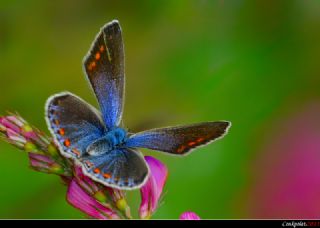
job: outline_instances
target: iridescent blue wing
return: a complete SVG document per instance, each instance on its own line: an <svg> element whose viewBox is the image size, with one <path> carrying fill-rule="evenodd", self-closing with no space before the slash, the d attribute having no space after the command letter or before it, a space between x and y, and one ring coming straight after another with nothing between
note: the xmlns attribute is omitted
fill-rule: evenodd
<svg viewBox="0 0 320 228"><path fill-rule="evenodd" d="M98 111L80 98L68 92L64 92L53 96L48 99L46 105L46 118L48 127L57 143L62 154L68 157L75 158L79 158L86 152L86 148L95 140L101 137L105 130L101 115Z"/></svg>
<svg viewBox="0 0 320 228"><path fill-rule="evenodd" d="M199 146L204 145L220 138L225 135L230 125L230 122L224 121L219 121L217 122L207 122L190 125L173 127L154 129L146 131L131 135L127 141L126 146L134 148L136 147L145 148L166 152L171 154L180 155L184 155L189 152L193 149Z"/></svg>
<svg viewBox="0 0 320 228"><path fill-rule="evenodd" d="M96 37L87 55L84 59L84 69L100 105L101 110L104 122L109 130L116 126L118 126L121 120L123 105L124 81L124 56L123 43L120 25L119 25L118 21L112 21L103 27Z"/></svg>
<svg viewBox="0 0 320 228"><path fill-rule="evenodd" d="M139 151L133 149L127 148L119 148L106 153L100 155L94 156L87 155L80 159L80 163L83 167L83 171L86 175L99 182L107 186L120 189L133 189L141 187L145 182L148 176L149 172L148 166ZM101 144L98 149L101 150Z"/></svg>

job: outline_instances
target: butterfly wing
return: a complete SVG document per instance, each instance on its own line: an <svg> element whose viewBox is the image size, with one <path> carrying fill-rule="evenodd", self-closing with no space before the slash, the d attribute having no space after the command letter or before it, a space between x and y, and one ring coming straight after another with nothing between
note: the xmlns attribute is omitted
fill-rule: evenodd
<svg viewBox="0 0 320 228"><path fill-rule="evenodd" d="M92 178L92 179L110 187L121 189L133 189L141 187L145 182L148 176L149 170L147 165L144 159L141 155L140 152L134 149L126 148L119 148L97 156L85 156L79 160L81 165L82 165L84 173ZM101 146L96 149L101 150Z"/></svg>
<svg viewBox="0 0 320 228"><path fill-rule="evenodd" d="M105 128L100 113L94 108L80 98L68 92L64 92L53 96L49 98L46 104L46 118L48 126L57 143L62 154L67 157L76 158L80 158L85 152L87 147L95 140L99 139L102 135Z"/></svg>
<svg viewBox="0 0 320 228"><path fill-rule="evenodd" d="M115 20L105 25L97 35L87 55L84 59L84 67L86 74L98 100L106 127L110 130L115 126L119 125L121 119L123 107L124 79L124 51L121 30L119 23Z"/></svg>
<svg viewBox="0 0 320 228"><path fill-rule="evenodd" d="M224 136L230 126L230 122L224 121L220 121L216 122L207 122L190 125L173 127L154 129L134 134L126 141L126 146L131 147L138 147L161 151L177 155L184 155L189 152L196 147L212 142Z"/></svg>

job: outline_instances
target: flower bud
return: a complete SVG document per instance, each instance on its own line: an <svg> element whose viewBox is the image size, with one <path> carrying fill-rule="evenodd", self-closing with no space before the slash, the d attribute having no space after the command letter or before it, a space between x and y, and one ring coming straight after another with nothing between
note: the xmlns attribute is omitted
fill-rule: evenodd
<svg viewBox="0 0 320 228"><path fill-rule="evenodd" d="M188 211L189 212L185 212L180 215L179 219L182 220L200 220L200 218L196 213Z"/></svg>
<svg viewBox="0 0 320 228"><path fill-rule="evenodd" d="M67 201L72 205L85 213L90 216L97 219L119 219L120 217L110 208L103 205L97 201L85 191L78 185L77 181L73 180L70 184L68 189L67 196Z"/></svg>

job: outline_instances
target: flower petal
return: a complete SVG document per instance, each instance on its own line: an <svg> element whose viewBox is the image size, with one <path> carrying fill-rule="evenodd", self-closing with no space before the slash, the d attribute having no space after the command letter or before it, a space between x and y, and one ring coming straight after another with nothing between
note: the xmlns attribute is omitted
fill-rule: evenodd
<svg viewBox="0 0 320 228"><path fill-rule="evenodd" d="M200 220L200 218L196 213L188 211L189 212L185 212L180 215L179 219L182 220Z"/></svg>
<svg viewBox="0 0 320 228"><path fill-rule="evenodd" d="M157 208L159 200L163 190L163 188L166 182L168 173L167 167L161 162L158 160L150 156L145 156L146 161L149 166L150 171L150 175L148 180L144 186L140 189L141 197L142 200L140 205L139 212L141 218L148 218L154 213Z"/></svg>
<svg viewBox="0 0 320 228"><path fill-rule="evenodd" d="M93 195L98 191L99 191L99 188L96 182L95 182L90 178L83 173L82 168L81 166L77 166L77 164L74 168L74 173L77 183L90 194Z"/></svg>
<svg viewBox="0 0 320 228"><path fill-rule="evenodd" d="M124 191L109 187L104 186L94 181L83 173L82 168L81 166L75 166L74 169L74 173L75 179L80 186L84 190L91 196L100 202L105 203L112 203L114 206L116 208L123 212L128 218L131 218L131 215L130 208L127 203L125 199L125 193Z"/></svg>
<svg viewBox="0 0 320 228"><path fill-rule="evenodd" d="M25 144L27 142L25 138L21 135L15 131L10 128L8 128L7 131L7 135L8 139L14 142Z"/></svg>
<svg viewBox="0 0 320 228"><path fill-rule="evenodd" d="M44 135L43 133L36 129L35 129L19 116L17 115L13 115L9 116L0 116L0 128L1 138L6 141L21 149L25 150L28 152L33 152L35 151L28 151L28 148L23 147L28 143L33 143L36 148L42 150L44 153L48 149L48 145L50 144L49 138Z"/></svg>
<svg viewBox="0 0 320 228"><path fill-rule="evenodd" d="M33 168L44 168L49 169L51 164L55 163L54 162L52 159L47 156L39 154L31 153L27 154L29 155L30 163Z"/></svg>
<svg viewBox="0 0 320 228"><path fill-rule="evenodd" d="M21 132L19 125L20 125L21 121L20 121L14 116L3 116L5 117L0 117L0 124L7 128L7 129L11 129L14 132L18 134Z"/></svg>
<svg viewBox="0 0 320 228"><path fill-rule="evenodd" d="M77 183L75 180L72 180L69 186L67 194L67 200L70 204L84 212L91 217L98 219L119 219L119 217L114 211L109 208L106 207L98 202L92 197L87 194Z"/></svg>
<svg viewBox="0 0 320 228"><path fill-rule="evenodd" d="M21 127L24 125L25 121L21 118L20 118L17 116L7 116L6 118L13 123L18 126Z"/></svg>
<svg viewBox="0 0 320 228"><path fill-rule="evenodd" d="M34 170L47 173L51 173L60 175L62 174L66 174L65 170L60 164L53 160L49 156L40 154L33 153L29 152L31 153L28 153L30 165Z"/></svg>

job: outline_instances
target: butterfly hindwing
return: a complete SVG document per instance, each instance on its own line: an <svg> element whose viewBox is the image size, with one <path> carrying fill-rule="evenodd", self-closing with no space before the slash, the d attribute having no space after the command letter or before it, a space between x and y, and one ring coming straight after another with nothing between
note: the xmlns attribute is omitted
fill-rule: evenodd
<svg viewBox="0 0 320 228"><path fill-rule="evenodd" d="M95 140L101 137L104 131L104 127L100 113L93 107L78 97L70 93L66 92L51 96L46 103L46 119L50 130L58 144L61 152L67 157L80 158L85 152L87 147Z"/></svg>
<svg viewBox="0 0 320 228"><path fill-rule="evenodd" d="M194 148L211 142L217 139L222 137L227 131L230 125L230 123L226 121L219 121L215 122L207 122L189 125L173 127L154 129L134 134L126 141L126 146L131 147L135 147L146 148L154 150L166 152L172 154L183 155L189 152Z"/></svg>
<svg viewBox="0 0 320 228"><path fill-rule="evenodd" d="M118 21L114 20L103 27L96 37L89 52L84 60L84 68L88 79L94 91L100 105L103 118L107 128L111 129L115 126L119 125L121 119L123 107L124 79L124 52L123 43L120 25L119 25Z"/></svg>
<svg viewBox="0 0 320 228"><path fill-rule="evenodd" d="M149 170L147 165L144 159L141 155L140 152L134 149L126 148L119 148L97 156L85 156L79 160L82 165L84 172L89 176L95 180L103 184L107 184L108 186L113 187L124 189L132 189L137 188L142 186L146 180L148 176Z"/></svg>

